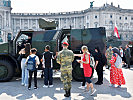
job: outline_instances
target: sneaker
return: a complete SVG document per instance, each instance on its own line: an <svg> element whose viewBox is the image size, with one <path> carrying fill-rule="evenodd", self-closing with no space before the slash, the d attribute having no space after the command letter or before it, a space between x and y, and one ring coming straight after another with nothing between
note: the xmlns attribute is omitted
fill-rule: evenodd
<svg viewBox="0 0 133 100"><path fill-rule="evenodd" d="M91 97L96 91L96 89L94 87L93 90L91 92Z"/></svg>
<svg viewBox="0 0 133 100"><path fill-rule="evenodd" d="M21 83L22 86L24 86L24 83Z"/></svg>
<svg viewBox="0 0 133 100"><path fill-rule="evenodd" d="M34 89L39 89L36 87L34 87Z"/></svg>
<svg viewBox="0 0 133 100"><path fill-rule="evenodd" d="M42 86L45 88L48 88L48 86L46 85Z"/></svg>
<svg viewBox="0 0 133 100"><path fill-rule="evenodd" d="M85 86L79 86L81 87L77 87L80 89L85 89Z"/></svg>
<svg viewBox="0 0 133 100"><path fill-rule="evenodd" d="M26 86L28 86L28 84L23 85Z"/></svg>
<svg viewBox="0 0 133 100"><path fill-rule="evenodd" d="M28 90L31 90L31 88L28 88Z"/></svg>
<svg viewBox="0 0 133 100"><path fill-rule="evenodd" d="M50 88L54 87L52 86L54 85L49 85Z"/></svg>

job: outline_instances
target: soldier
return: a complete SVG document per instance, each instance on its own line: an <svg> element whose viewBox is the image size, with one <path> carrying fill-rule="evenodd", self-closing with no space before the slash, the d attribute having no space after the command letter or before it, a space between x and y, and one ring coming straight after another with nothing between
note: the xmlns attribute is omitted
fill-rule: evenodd
<svg viewBox="0 0 133 100"><path fill-rule="evenodd" d="M112 57L113 51L112 50L112 46L110 45L108 49L106 51L106 55L108 68L107 68L108 70L111 66L111 64L109 63Z"/></svg>
<svg viewBox="0 0 133 100"><path fill-rule="evenodd" d="M72 63L74 59L74 55L72 51L70 50L68 50L68 48L69 44L67 42L63 42L63 46L62 44L63 48L63 50L58 53L57 60L57 64L58 62L61 66L60 70L61 72L61 81L63 82L64 86L65 93L64 96L67 97L68 97L72 94L70 93L71 87L72 73Z"/></svg>

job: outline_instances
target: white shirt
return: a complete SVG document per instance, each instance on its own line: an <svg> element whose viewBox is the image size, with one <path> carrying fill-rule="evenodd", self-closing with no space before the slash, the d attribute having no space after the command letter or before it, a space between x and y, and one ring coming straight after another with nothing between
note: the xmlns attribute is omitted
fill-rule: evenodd
<svg viewBox="0 0 133 100"><path fill-rule="evenodd" d="M37 65L41 64L40 63L38 56L34 54L29 55L32 57L36 56L35 61L36 59L36 65ZM26 60L26 64L28 62L29 56L28 56ZM38 67L39 66L37 66L37 67Z"/></svg>
<svg viewBox="0 0 133 100"><path fill-rule="evenodd" d="M123 57L123 50L121 48L120 53L121 57Z"/></svg>

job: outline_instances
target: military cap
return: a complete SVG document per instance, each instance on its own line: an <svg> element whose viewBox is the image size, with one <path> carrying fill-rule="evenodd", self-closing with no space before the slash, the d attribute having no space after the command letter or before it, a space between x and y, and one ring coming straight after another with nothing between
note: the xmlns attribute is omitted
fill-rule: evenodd
<svg viewBox="0 0 133 100"><path fill-rule="evenodd" d="M63 42L63 46L64 45L70 46L69 45L67 42Z"/></svg>

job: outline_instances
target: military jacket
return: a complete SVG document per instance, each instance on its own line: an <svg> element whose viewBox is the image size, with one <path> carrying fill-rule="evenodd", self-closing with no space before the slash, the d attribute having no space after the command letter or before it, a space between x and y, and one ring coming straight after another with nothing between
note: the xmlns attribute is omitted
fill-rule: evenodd
<svg viewBox="0 0 133 100"><path fill-rule="evenodd" d="M74 59L74 55L72 51L67 49L64 49L58 53L57 60L57 64L58 62L61 66L60 70L72 70L72 63Z"/></svg>
<svg viewBox="0 0 133 100"><path fill-rule="evenodd" d="M106 51L107 55L107 59L111 59L112 57L113 52L111 48L110 50L109 47Z"/></svg>

